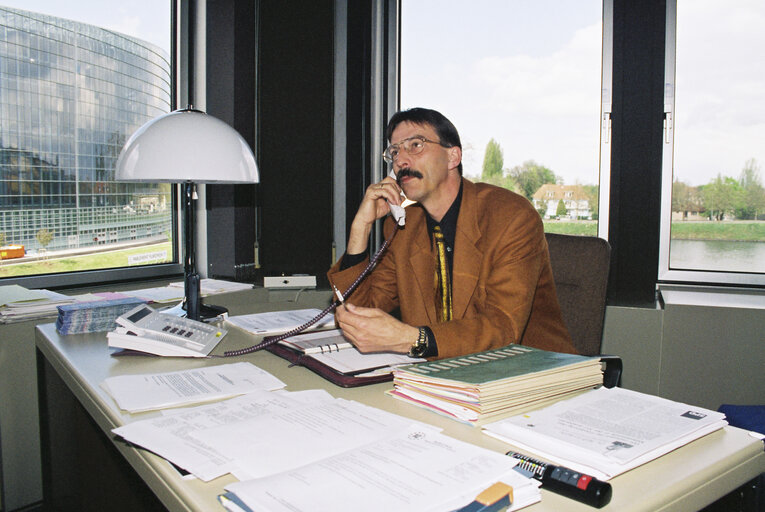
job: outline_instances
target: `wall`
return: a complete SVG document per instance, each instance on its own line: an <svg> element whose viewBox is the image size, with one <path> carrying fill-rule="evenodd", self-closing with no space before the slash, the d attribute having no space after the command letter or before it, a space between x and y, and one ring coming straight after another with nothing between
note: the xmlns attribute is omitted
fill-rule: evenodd
<svg viewBox="0 0 765 512"><path fill-rule="evenodd" d="M765 404L765 293L716 293L692 292L676 298L666 292L662 294L663 301L655 308L644 308L613 306L607 308L602 352L621 355L624 363L623 387L716 410L722 403L739 404Z"/></svg>

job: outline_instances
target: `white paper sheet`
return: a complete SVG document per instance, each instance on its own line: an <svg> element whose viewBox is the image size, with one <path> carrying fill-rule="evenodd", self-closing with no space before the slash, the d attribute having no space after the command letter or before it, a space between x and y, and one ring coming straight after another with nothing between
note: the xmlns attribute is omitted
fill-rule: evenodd
<svg viewBox="0 0 765 512"><path fill-rule="evenodd" d="M342 454L274 476L231 484L225 488L234 493L251 509L272 512L335 512L339 510L360 510L371 512L445 511L467 504L482 490L497 481L507 479L516 494L516 508L539 500L539 492L534 483L511 470L515 463L510 457L453 439L432 430L421 429L415 426L394 436Z"/></svg>
<svg viewBox="0 0 765 512"><path fill-rule="evenodd" d="M548 407L485 425L484 432L575 470L606 480L658 457L726 425L722 413L620 388L599 388L571 399L562 401Z"/></svg>
<svg viewBox="0 0 765 512"><path fill-rule="evenodd" d="M201 480L206 481L236 470L234 459L225 456L210 446L191 436L194 432L223 425L232 425L245 420L279 411L305 407L305 399L294 399L286 392L258 391L217 403L183 409L176 413L134 422L112 430L114 433L133 443L157 454L193 474ZM313 396L316 401L332 400L331 395Z"/></svg>
<svg viewBox="0 0 765 512"><path fill-rule="evenodd" d="M367 371L384 368L389 372L396 366L426 361L421 358L413 358L404 354L390 353L369 353L363 354L355 348L349 348L343 350L331 352L310 354L311 357L343 374L356 374Z"/></svg>
<svg viewBox="0 0 765 512"><path fill-rule="evenodd" d="M251 314L230 316L226 321L229 324L244 330L249 333L255 335L262 335L280 333L286 332L298 327L309 321L321 312L321 310L312 308L308 309L255 313ZM334 315L328 314L315 325L311 327L311 330L334 328Z"/></svg>
<svg viewBox="0 0 765 512"><path fill-rule="evenodd" d="M181 405L222 399L258 390L276 390L286 386L283 382L269 373L248 362L233 363L180 371L154 374L126 375L107 378L101 386L114 398L120 408L131 413Z"/></svg>
<svg viewBox="0 0 765 512"><path fill-rule="evenodd" d="M332 401L294 408L286 408L268 415L260 415L237 423L193 432L192 436L230 458L237 459L237 466L250 478L262 477L291 469L365 445L405 430L412 424L411 420L351 401L338 399ZM420 428L434 429L424 425Z"/></svg>

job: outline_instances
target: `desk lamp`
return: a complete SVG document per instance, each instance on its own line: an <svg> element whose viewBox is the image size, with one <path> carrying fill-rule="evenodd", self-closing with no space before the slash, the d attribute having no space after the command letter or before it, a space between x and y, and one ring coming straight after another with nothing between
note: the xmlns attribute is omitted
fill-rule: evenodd
<svg viewBox="0 0 765 512"><path fill-rule="evenodd" d="M154 183L168 182L181 184L184 210L184 300L181 306L187 318L197 320L215 317L226 309L216 306L203 305L200 296L200 277L195 266L195 210L192 202L196 199L195 185L199 183L258 183L259 175L254 156L249 146L235 129L224 122L199 110L187 107L160 116L146 123L131 136L120 153L116 166L115 181Z"/></svg>

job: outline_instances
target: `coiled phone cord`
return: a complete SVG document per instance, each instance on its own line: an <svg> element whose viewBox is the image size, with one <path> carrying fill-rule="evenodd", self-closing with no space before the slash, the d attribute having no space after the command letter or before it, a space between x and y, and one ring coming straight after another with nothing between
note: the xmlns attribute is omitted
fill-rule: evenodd
<svg viewBox="0 0 765 512"><path fill-rule="evenodd" d="M228 351L224 352L223 357L230 357L248 354L262 349L272 345L289 337L294 336L316 324L320 320L329 313L338 307L342 302L338 299L334 299L330 305L309 321L294 329L285 333L278 335L264 337L260 343L243 349ZM347 299L364 279L374 268L381 257L390 244L394 236L400 228L399 223L394 223L394 229L391 234L384 242L371 259L368 265L342 295L343 301Z"/></svg>

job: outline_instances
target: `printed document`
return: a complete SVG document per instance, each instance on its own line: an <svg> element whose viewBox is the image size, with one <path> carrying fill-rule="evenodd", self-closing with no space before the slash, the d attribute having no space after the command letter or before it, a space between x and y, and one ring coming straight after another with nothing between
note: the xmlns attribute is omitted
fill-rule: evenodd
<svg viewBox="0 0 765 512"><path fill-rule="evenodd" d="M284 391L273 392L257 391L251 393L220 402L171 411L163 416L136 421L113 430L113 432L128 441L155 453L189 472L201 480L208 481L228 473L236 473L236 461L232 458L226 457L211 446L205 444L190 434L219 426L234 425L241 421L286 410L303 408L307 402L318 403L334 400L327 392L316 393L312 391L292 393ZM276 431L271 438L273 442L285 442ZM307 394L309 398L301 398Z"/></svg>
<svg viewBox="0 0 765 512"><path fill-rule="evenodd" d="M107 378L101 386L114 398L120 408L132 413L163 408L222 399L258 390L274 390L283 388L285 384L276 377L248 362L227 364L158 374L124 375Z"/></svg>
<svg viewBox="0 0 765 512"><path fill-rule="evenodd" d="M543 409L504 419L484 426L484 432L560 464L605 480L645 463L718 429L727 424L722 413L621 388L600 388L570 399L562 401Z"/></svg>
<svg viewBox="0 0 765 512"><path fill-rule="evenodd" d="M512 511L540 500L540 494L535 482L511 470L517 461L500 453L490 451L446 436L433 430L413 426L394 435L367 445L359 449L347 451L311 464L269 477L229 484L226 489L251 510L274 512L335 512L339 510L362 510L366 512L410 512L454 510L471 502L477 494L497 481L504 481L513 487L514 495Z"/></svg>
<svg viewBox="0 0 765 512"><path fill-rule="evenodd" d="M404 431L412 424L412 420L355 402L339 399L309 405L291 406L285 401L282 405L282 410L275 410L234 423L194 431L190 435L228 458L235 459L240 470L237 475L240 479L262 477L288 470L366 445L372 442L388 437L393 433Z"/></svg>
<svg viewBox="0 0 765 512"><path fill-rule="evenodd" d="M287 332L300 326L311 320L321 312L319 309L312 308L308 309L255 313L251 314L230 316L226 321L229 324L239 328L253 335L267 335ZM334 315L328 314L315 325L310 328L310 330L316 330L334 328Z"/></svg>

